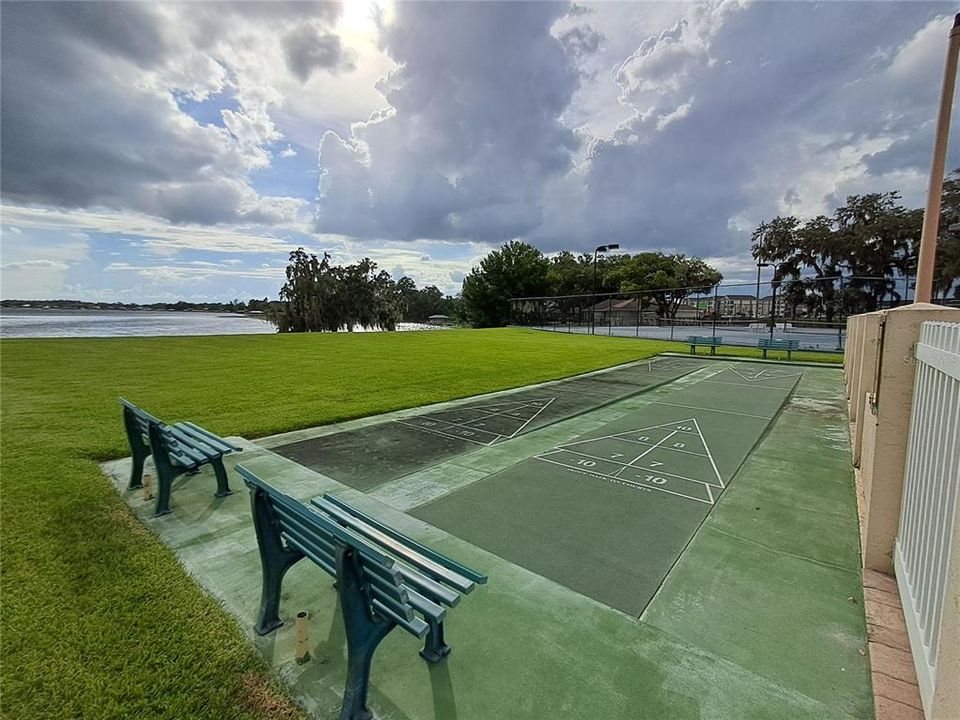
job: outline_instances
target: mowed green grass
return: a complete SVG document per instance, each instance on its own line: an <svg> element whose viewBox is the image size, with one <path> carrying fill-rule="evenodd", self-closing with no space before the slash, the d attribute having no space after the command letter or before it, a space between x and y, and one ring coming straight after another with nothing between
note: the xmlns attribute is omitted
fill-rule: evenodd
<svg viewBox="0 0 960 720"><path fill-rule="evenodd" d="M0 343L0 418L2 651L0 715L13 718L134 717L203 718L287 718L301 715L263 668L231 619L181 570L174 557L136 519L100 474L99 461L128 455L117 398L122 395L168 420L190 419L220 434L254 437L558 378L686 347L679 343L565 335L521 330L466 330L412 333L166 338L7 340Z"/></svg>

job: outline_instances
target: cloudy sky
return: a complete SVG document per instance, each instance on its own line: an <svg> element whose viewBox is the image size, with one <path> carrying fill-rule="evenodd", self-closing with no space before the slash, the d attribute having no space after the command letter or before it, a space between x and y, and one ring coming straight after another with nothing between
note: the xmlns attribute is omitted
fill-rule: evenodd
<svg viewBox="0 0 960 720"><path fill-rule="evenodd" d="M390 272L454 292L475 261L504 240L522 238L547 252L590 250L598 243L619 242L625 251L661 249L708 257L731 280L749 277L748 234L759 221L783 212L809 216L828 211L848 194L897 189L912 206L922 205L952 5L920 2L502 3L360 2L344 3L3 3L0 15L0 189L2 193L2 297L9 298L69 297L103 301L222 300L277 295L288 251L300 246L329 252L338 263L369 256ZM960 153L951 148L950 167L960 166Z"/></svg>

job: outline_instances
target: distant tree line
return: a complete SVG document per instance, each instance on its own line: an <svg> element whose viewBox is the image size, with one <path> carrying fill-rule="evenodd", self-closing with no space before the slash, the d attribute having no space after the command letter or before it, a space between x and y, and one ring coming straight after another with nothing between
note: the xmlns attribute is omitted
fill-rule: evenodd
<svg viewBox="0 0 960 720"><path fill-rule="evenodd" d="M31 300L5 299L0 302L0 307L10 308L96 310L148 311L193 312L201 311L206 312L239 313L257 310L264 311L275 301L251 299L246 302L237 299L227 302L209 302L199 303L182 301L172 302L140 303L104 302L58 299L48 300Z"/></svg>
<svg viewBox="0 0 960 720"><path fill-rule="evenodd" d="M752 234L752 255L758 261L773 265L775 282L780 285L787 308L802 306L811 314L832 320L839 314L847 315L877 310L890 297L895 304L903 300L910 280L915 277L924 210L903 207L898 191L891 192L851 196L830 215L821 215L803 222L794 216L780 216L761 223ZM960 172L954 170L945 181L939 230L934 289L936 296L960 298L960 235L954 227L960 222Z"/></svg>
<svg viewBox="0 0 960 720"><path fill-rule="evenodd" d="M419 322L427 320L430 315L456 312L457 300L445 297L434 285L419 289L408 276L396 282L386 270L378 270L378 265L367 257L354 264L342 266L330 264L331 256L325 252L321 258L300 248L291 253L286 271L286 281L280 291L280 302L271 306L267 316L280 332L324 332L351 331L357 327L393 331L401 320Z"/></svg>
<svg viewBox="0 0 960 720"><path fill-rule="evenodd" d="M659 317L674 317L681 303L692 294L708 292L722 280L721 273L699 258L659 252L648 252L597 257L595 270L593 254L574 254L565 250L548 259L535 247L519 241L512 241L489 253L464 280L462 291L463 313L473 325L484 327L504 325L511 320L511 298L553 296L571 296L555 299L556 304L589 305L594 293L641 292L641 305L654 309Z"/></svg>

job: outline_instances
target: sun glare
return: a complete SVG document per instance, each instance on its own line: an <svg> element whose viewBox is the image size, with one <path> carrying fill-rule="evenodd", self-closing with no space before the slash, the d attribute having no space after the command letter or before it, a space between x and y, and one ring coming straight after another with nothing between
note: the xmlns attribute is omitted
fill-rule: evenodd
<svg viewBox="0 0 960 720"><path fill-rule="evenodd" d="M393 16L393 3L386 0L344 0L343 9L338 25L339 32L347 38L369 40L374 36L377 30L377 16L382 17L383 21L389 23Z"/></svg>

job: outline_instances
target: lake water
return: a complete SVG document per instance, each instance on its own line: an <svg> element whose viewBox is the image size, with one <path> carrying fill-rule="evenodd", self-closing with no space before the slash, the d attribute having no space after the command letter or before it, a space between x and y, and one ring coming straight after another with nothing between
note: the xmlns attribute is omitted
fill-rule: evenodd
<svg viewBox="0 0 960 720"><path fill-rule="evenodd" d="M254 316L200 312L118 311L2 308L0 312L0 338L88 337L147 336L186 336L255 334L276 333L273 325ZM436 329L431 327L413 323L401 323L398 330Z"/></svg>

